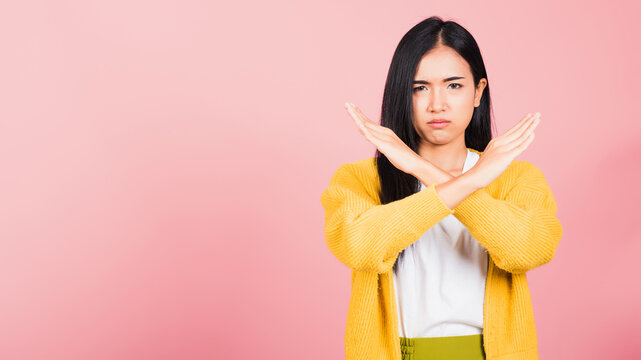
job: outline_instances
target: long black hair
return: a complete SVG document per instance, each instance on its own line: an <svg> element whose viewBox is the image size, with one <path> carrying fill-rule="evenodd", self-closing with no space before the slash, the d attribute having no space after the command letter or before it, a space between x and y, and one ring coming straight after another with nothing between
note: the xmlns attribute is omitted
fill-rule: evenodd
<svg viewBox="0 0 641 360"><path fill-rule="evenodd" d="M444 21L439 17L433 16L422 21L413 27L403 36L394 53L386 80L382 104L381 125L390 128L409 148L418 153L420 138L413 124L413 82L420 60L428 51L441 44L453 49L469 63L472 72L475 86L478 86L479 80L487 77L485 66L478 46L472 35L463 27L452 21ZM404 198L420 190L420 183L417 178L398 169L376 148L376 161L380 182L379 198L383 204ZM470 122L465 131L465 145L482 153L492 138L491 106L489 80L481 97L479 106L475 108Z"/></svg>

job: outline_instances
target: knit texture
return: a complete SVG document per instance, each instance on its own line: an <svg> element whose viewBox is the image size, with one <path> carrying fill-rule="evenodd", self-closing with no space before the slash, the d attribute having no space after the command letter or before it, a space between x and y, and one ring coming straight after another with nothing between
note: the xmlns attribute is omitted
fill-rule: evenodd
<svg viewBox="0 0 641 360"><path fill-rule="evenodd" d="M331 178L329 185L322 193L320 199L325 211L325 237L328 248L335 257L352 270L351 278L352 290L348 310L345 337L346 359L383 359L402 360L392 270L399 253L422 236L426 231L452 213L490 254L485 292L483 336L486 359L491 360L538 359L537 340L530 294L525 272L551 261L562 236L562 227L556 216L557 209L554 197L541 171L530 162L514 160L502 174L486 187L475 191L453 209L449 209L436 192L437 184L431 184L424 189L402 199L381 206L378 193L380 188L375 157L341 165ZM467 148L481 155L479 151Z"/></svg>

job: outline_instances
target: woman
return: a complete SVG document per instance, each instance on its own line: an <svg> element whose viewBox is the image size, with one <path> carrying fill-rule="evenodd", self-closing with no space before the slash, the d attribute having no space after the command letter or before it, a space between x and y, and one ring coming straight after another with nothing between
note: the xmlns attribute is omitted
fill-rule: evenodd
<svg viewBox="0 0 641 360"><path fill-rule="evenodd" d="M551 261L562 235L562 227L556 216L555 199L541 171L530 162L515 160L533 141L540 114L528 114L504 134L492 139L489 84L480 51L472 35L457 23L431 17L414 26L401 40L394 54L385 86L380 125L370 120L354 105L347 103L346 108L362 135L377 148L375 157L344 164L338 168L320 199L325 211L325 234L328 247L339 260L352 269L352 293L348 311L345 341L346 359L538 359L536 330L525 272Z"/></svg>

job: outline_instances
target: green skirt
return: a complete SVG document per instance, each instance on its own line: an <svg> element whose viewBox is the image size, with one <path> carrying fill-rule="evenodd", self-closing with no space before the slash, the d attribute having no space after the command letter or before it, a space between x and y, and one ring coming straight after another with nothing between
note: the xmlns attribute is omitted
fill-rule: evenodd
<svg viewBox="0 0 641 360"><path fill-rule="evenodd" d="M476 335L453 336L443 337L420 337L410 338L400 337L401 352L403 360L468 360L485 360L485 354L483 346L483 337L481 333Z"/></svg>

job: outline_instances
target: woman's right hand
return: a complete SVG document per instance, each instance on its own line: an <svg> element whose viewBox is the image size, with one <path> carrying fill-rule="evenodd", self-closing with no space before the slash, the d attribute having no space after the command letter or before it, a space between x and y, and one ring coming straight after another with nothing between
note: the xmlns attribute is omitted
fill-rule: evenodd
<svg viewBox="0 0 641 360"><path fill-rule="evenodd" d="M470 170L471 174L475 179L475 183L482 188L487 186L506 170L516 157L520 154L530 145L534 138L534 130L540 121L540 113L532 114L528 113L525 117L520 120L516 125L500 136L491 140L481 155L477 162Z"/></svg>
<svg viewBox="0 0 641 360"><path fill-rule="evenodd" d="M390 162L394 166L405 173L412 174L419 168L424 161L419 155L410 148L389 128L379 125L365 116L359 108L350 103L345 103L345 107L357 126L360 133L382 153Z"/></svg>

